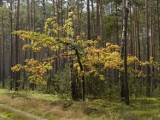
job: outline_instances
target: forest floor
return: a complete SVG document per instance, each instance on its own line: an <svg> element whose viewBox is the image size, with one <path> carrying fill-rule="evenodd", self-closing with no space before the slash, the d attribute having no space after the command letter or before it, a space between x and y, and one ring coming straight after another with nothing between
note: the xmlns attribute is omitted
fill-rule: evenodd
<svg viewBox="0 0 160 120"><path fill-rule="evenodd" d="M131 99L131 105L127 106L123 104L119 101L104 100L100 99L93 100L87 100L84 102L81 101L77 102L70 101L69 99L60 97L56 95L46 94L30 91L25 92L27 91L16 92L3 89L0 89L0 120L160 120L160 99L158 98L137 98Z"/></svg>

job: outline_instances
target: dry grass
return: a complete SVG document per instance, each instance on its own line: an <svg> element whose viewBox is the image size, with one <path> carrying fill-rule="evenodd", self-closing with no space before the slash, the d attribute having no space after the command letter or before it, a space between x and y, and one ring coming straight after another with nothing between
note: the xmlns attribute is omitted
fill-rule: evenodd
<svg viewBox="0 0 160 120"><path fill-rule="evenodd" d="M36 96L37 94L38 93L34 94L29 93L24 95L24 93L18 93L18 95L14 93L10 94L4 93L6 94L0 94L0 103L6 104L13 107L27 112L33 114L40 116L49 120L147 120L151 119L156 120L160 120L160 100L156 98L152 99L145 99L147 98L141 99L135 99L131 100L131 104L132 105L128 106L125 105L120 102L114 102L98 99L100 100L89 100L85 102L81 102L81 101L77 102L73 102L68 100L61 100L59 99L55 96L43 94Z"/></svg>
<svg viewBox="0 0 160 120"><path fill-rule="evenodd" d="M27 99L23 97L15 97L4 95L0 95L0 103L6 104L13 107L27 112L30 113L42 116L42 117L51 119L52 120L54 117L54 119L63 120L86 120L86 116L81 109L77 109L72 108L64 110L64 105L65 104L61 103L57 105L52 105L51 102L47 101L34 99L30 98Z"/></svg>
<svg viewBox="0 0 160 120"><path fill-rule="evenodd" d="M88 102L75 102L70 106L66 108L64 107L64 103L62 102L57 102L57 104L52 104L56 101L53 102L37 100L38 99L30 99L32 98L27 99L23 97L13 97L5 95L2 96L4 97L0 97L0 101L0 102L21 110L26 111L33 114L39 115L50 120L124 120L120 114L113 112L108 111L111 109L104 109L105 111L102 110L96 107L97 106L102 106L99 104L105 104L103 103L99 103L102 102L97 100L95 101L90 103ZM2 102L1 101L5 101L3 102Z"/></svg>

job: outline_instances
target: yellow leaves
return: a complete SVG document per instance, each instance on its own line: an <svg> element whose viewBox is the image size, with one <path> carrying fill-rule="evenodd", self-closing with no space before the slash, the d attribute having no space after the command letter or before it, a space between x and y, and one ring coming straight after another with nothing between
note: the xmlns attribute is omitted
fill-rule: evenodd
<svg viewBox="0 0 160 120"><path fill-rule="evenodd" d="M97 39L97 41L101 41L102 37L101 39L101 36L98 36Z"/></svg>
<svg viewBox="0 0 160 120"><path fill-rule="evenodd" d="M121 64L119 62L107 61L105 64L105 69L119 69Z"/></svg>
<svg viewBox="0 0 160 120"><path fill-rule="evenodd" d="M42 76L38 75L32 75L28 77L28 79L30 82L31 83L40 84L45 85L46 83L46 82Z"/></svg>
<svg viewBox="0 0 160 120"><path fill-rule="evenodd" d="M149 62L152 64L154 62L153 58L154 59L151 55Z"/></svg>
<svg viewBox="0 0 160 120"><path fill-rule="evenodd" d="M77 34L76 39L80 39L80 36L78 35Z"/></svg>
<svg viewBox="0 0 160 120"><path fill-rule="evenodd" d="M86 49L85 50L86 54L87 52L87 57L86 57L90 64L94 64L92 66L97 63L99 63L103 64L105 69L120 69L120 66L124 65L123 64L123 62L120 56L120 52L116 50L120 48L116 45L113 45L109 43L106 43L106 47L104 48L97 48L93 46L91 46ZM95 42L90 40L89 43L94 44L95 44Z"/></svg>
<svg viewBox="0 0 160 120"><path fill-rule="evenodd" d="M140 62L136 56L128 56L127 59L127 63L128 65L135 64L139 65L140 63Z"/></svg>
<svg viewBox="0 0 160 120"><path fill-rule="evenodd" d="M111 45L111 43L106 43L106 47L112 46Z"/></svg>
<svg viewBox="0 0 160 120"><path fill-rule="evenodd" d="M120 47L118 45L114 45L109 43L106 43L106 48L103 48L107 51L111 51L109 52L113 51L117 51L120 52Z"/></svg>
<svg viewBox="0 0 160 120"><path fill-rule="evenodd" d="M31 47L30 46L29 44L25 44L22 49L25 50Z"/></svg>
<svg viewBox="0 0 160 120"><path fill-rule="evenodd" d="M21 66L22 65L17 65L13 67L12 68L13 71L18 71L22 69L30 73L28 79L32 82L39 84L45 83L45 76L47 72L48 71L53 69L52 64L52 63L56 57L73 56L75 56L71 58L74 59L74 67L77 68L78 72L80 76L84 75L92 75L97 77L98 76L100 80L105 80L104 76L102 74L104 71L104 69L116 69L123 72L124 70L124 64L122 58L121 60L120 52L120 48L118 45L114 45L110 43L106 43L105 47L98 48L98 42L102 40L100 36L98 36L97 40L88 40L86 41L79 38L85 38L85 34L83 31L78 37L77 35L74 39L74 25L73 27L74 13L70 11L69 15L70 17L66 20L64 25L60 26L57 22L56 17L52 17L47 19L44 26L44 32L46 33L42 34L37 32L25 31L18 31L14 33L18 35L22 40L30 40L30 43L27 44L23 46L23 50L30 48L32 51L37 52L44 48L49 48L49 50L55 51L59 50L58 55L57 55L44 59L40 61L33 59L29 59L25 61L27 65ZM128 62L128 66L133 64L134 63L138 65L144 64L148 64L149 63L139 61L135 56L128 56L127 60ZM76 58L76 54L75 50L79 51L79 58L87 70L85 72L81 70ZM137 72L136 70L136 72L140 77L142 74L142 72ZM129 69L128 73L131 73L135 71ZM153 63L153 58L150 58L150 63Z"/></svg>
<svg viewBox="0 0 160 120"><path fill-rule="evenodd" d="M64 27L63 25L63 30L67 35L68 36L73 36L74 34L73 23L71 18L68 18L65 22Z"/></svg>
<svg viewBox="0 0 160 120"><path fill-rule="evenodd" d="M40 52L41 48L42 47L38 47L34 48L35 47L32 48L33 52Z"/></svg>
<svg viewBox="0 0 160 120"><path fill-rule="evenodd" d="M79 66L79 64L77 62L73 64L73 67L78 68Z"/></svg>
<svg viewBox="0 0 160 120"><path fill-rule="evenodd" d="M59 49L59 48L56 44L55 46L51 46L50 49L53 51L55 51Z"/></svg>
<svg viewBox="0 0 160 120"><path fill-rule="evenodd" d="M115 51L119 51L120 53L120 47L117 45L112 45L112 48L116 49L115 50Z"/></svg>
<svg viewBox="0 0 160 120"><path fill-rule="evenodd" d="M78 40L76 41L73 40L74 31L73 26L73 20L76 18L72 12L68 14L73 18L68 18L65 22L64 26L59 26L56 19L58 19L56 17L52 17L47 19L44 26L44 34L36 32L28 31L22 31L22 30L14 32L13 34L18 35L21 39L22 40L30 40L23 46L23 50L25 50L29 48L34 52L40 52L41 49L45 48L49 48L49 50L55 51L59 50L61 51L69 47L68 46L68 45L77 46L84 42L83 41L78 39L81 37L77 37ZM29 73L29 77L27 78L31 81L29 82L33 82L37 84L42 83L47 72L48 71L53 69L52 64L52 63L54 60L55 59L51 57L44 60L40 61L33 59L28 59L24 62L27 64L23 66L19 65L12 67L12 70L15 71L24 70ZM67 50L67 55L71 56L74 55L75 55L75 51L71 48L70 47L68 52ZM56 57L59 56L58 54Z"/></svg>
<svg viewBox="0 0 160 120"><path fill-rule="evenodd" d="M98 42L95 40L89 40L87 41L86 42L86 43L93 46L97 45Z"/></svg>
<svg viewBox="0 0 160 120"><path fill-rule="evenodd" d="M144 72L142 71L138 71L137 74L138 77L143 77L144 76Z"/></svg>
<svg viewBox="0 0 160 120"><path fill-rule="evenodd" d="M26 71L28 71L36 74L37 73L41 74L39 75L43 75L48 71L46 70L51 70L52 68L51 62L49 61L50 62L43 61L45 62L40 62L37 60L32 59L28 59L25 61L27 66L25 66Z"/></svg>
<svg viewBox="0 0 160 120"><path fill-rule="evenodd" d="M70 17L71 17L75 14L73 12L69 12L68 15Z"/></svg>
<svg viewBox="0 0 160 120"><path fill-rule="evenodd" d="M35 36L36 33L31 31L27 31L19 30L20 31L16 31L11 34L18 35L19 36L21 40L25 40L30 39L34 36Z"/></svg>
<svg viewBox="0 0 160 120"><path fill-rule="evenodd" d="M100 74L96 72L96 68L98 64L100 64L102 68L102 64L104 69L116 69L122 72L124 72L124 61L121 57L120 52L120 47L117 45L113 45L110 43L106 43L106 47L102 48L96 48L95 42L92 40L91 40L86 43L88 43L92 46L88 46L84 51L86 53L85 60L85 64L89 70L87 73L88 74L92 73L93 74L95 75L95 73L98 74ZM144 73L141 71L132 69L130 66L134 64L139 65L147 65L153 63L153 58L150 58L150 62L145 62L139 61L137 57L135 56L129 56L127 57L128 73L133 74L133 73L137 75L139 77L144 76Z"/></svg>
<svg viewBox="0 0 160 120"><path fill-rule="evenodd" d="M53 68L50 62L44 62L43 65L46 70L52 70Z"/></svg>
<svg viewBox="0 0 160 120"><path fill-rule="evenodd" d="M120 53L116 51L115 51L111 53L110 56L112 59L119 58L120 58Z"/></svg>
<svg viewBox="0 0 160 120"><path fill-rule="evenodd" d="M100 51L101 50L96 48L92 46L90 47L89 48L90 52L95 53L99 53Z"/></svg>
<svg viewBox="0 0 160 120"><path fill-rule="evenodd" d="M103 75L99 75L100 80L105 80L105 79Z"/></svg>
<svg viewBox="0 0 160 120"><path fill-rule="evenodd" d="M45 83L44 82L44 77L46 73L48 70L52 70L52 66L50 62L39 62L38 60L30 59L28 60L26 60L26 65L24 67L25 71L32 73L29 77L29 79L32 83L34 80L34 83L39 84Z"/></svg>
<svg viewBox="0 0 160 120"><path fill-rule="evenodd" d="M147 65L151 65L150 64L148 61L142 62L144 61L140 61L139 65L143 66Z"/></svg>
<svg viewBox="0 0 160 120"><path fill-rule="evenodd" d="M18 64L10 69L12 69L12 71L16 72L21 70L25 70L26 72L31 73L29 77L28 78L31 83L40 84L45 84L45 78L44 78L46 73L47 73L48 70L52 70L53 69L52 64L54 58L47 58L46 61L43 61L41 62L37 60L33 59L29 59L25 60L26 65L22 66L23 65Z"/></svg>
<svg viewBox="0 0 160 120"><path fill-rule="evenodd" d="M74 14L72 18L75 20L77 19L77 16L75 15Z"/></svg>
<svg viewBox="0 0 160 120"><path fill-rule="evenodd" d="M27 65L34 65L38 63L38 60L32 59L26 59L25 61Z"/></svg>
<svg viewBox="0 0 160 120"><path fill-rule="evenodd" d="M22 68L23 67L19 64L18 64L13 67L11 67L11 69L13 72L17 72L21 70Z"/></svg>
<svg viewBox="0 0 160 120"><path fill-rule="evenodd" d="M70 12L69 11L68 16L73 18L74 20L77 19L77 15L74 14L74 12Z"/></svg>
<svg viewBox="0 0 160 120"><path fill-rule="evenodd" d="M48 35L52 34L53 33L57 35L58 35L59 27L58 23L56 21L56 17L50 17L52 18L48 18L45 23L44 28L44 32Z"/></svg>

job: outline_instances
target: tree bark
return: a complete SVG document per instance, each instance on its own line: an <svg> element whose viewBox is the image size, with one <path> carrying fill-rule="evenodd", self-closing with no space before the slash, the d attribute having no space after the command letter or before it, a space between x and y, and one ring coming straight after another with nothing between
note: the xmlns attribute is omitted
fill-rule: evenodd
<svg viewBox="0 0 160 120"><path fill-rule="evenodd" d="M13 62L14 55L12 54L14 54L13 51L14 51L13 48L13 43L14 45L13 39L13 35L11 34L13 29L13 18L12 11L13 9L12 4L13 6L12 0L10 2L10 12L11 10L10 15L10 41L11 39L10 44L11 48L9 49L11 49L10 53L11 51L10 55L11 53L10 66L12 67L14 63ZM10 70L11 79L10 82L10 90L14 89L13 88L13 75L14 75L11 69Z"/></svg>
<svg viewBox="0 0 160 120"><path fill-rule="evenodd" d="M146 11L145 16L146 31L146 60L149 61L150 59L150 45L149 30L149 22L148 7L148 0L145 0L145 13ZM149 97L151 96L151 75L150 77L151 73L150 65L147 65L146 68L147 79L146 84L147 82L146 87L146 96Z"/></svg>
<svg viewBox="0 0 160 120"><path fill-rule="evenodd" d="M121 46L122 47L121 50L122 48L121 53L122 58L124 61L124 72L122 76L121 85L121 100L124 101L128 106L129 104L129 94L128 81L128 77L127 73L128 69L127 64L127 29L128 13L129 13L128 6L128 1L126 0L122 0L123 12L123 24L122 28L123 26L122 30L123 28L122 33L122 39L121 43L122 41Z"/></svg>
<svg viewBox="0 0 160 120"><path fill-rule="evenodd" d="M16 59L15 57L16 61L16 64L19 64L20 60L19 59L19 44L20 46L19 42L19 38L17 34L16 37L16 46L15 55ZM16 18L16 26L15 30L18 31L19 29L19 13L20 9L19 11L20 7L20 0L17 0L17 5ZM15 82L14 80L15 87L14 85L15 89L14 87L15 91L18 91L19 85L20 85L18 80L20 80L20 72L15 72Z"/></svg>
<svg viewBox="0 0 160 120"><path fill-rule="evenodd" d="M88 35L87 39L90 40L91 39L90 26L90 4L89 0L87 0L87 27Z"/></svg>

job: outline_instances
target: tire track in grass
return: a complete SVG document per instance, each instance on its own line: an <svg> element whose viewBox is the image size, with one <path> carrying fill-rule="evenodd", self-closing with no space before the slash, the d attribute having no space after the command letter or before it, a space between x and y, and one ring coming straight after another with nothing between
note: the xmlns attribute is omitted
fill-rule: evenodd
<svg viewBox="0 0 160 120"><path fill-rule="evenodd" d="M47 120L47 119L34 115L21 110L19 110L15 108L8 106L4 104L0 104L0 107L10 110L10 111L15 113L20 114L27 117L31 120ZM0 120L1 120L1 119L0 118Z"/></svg>

